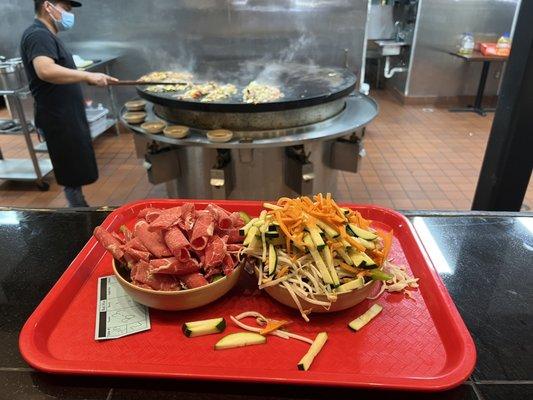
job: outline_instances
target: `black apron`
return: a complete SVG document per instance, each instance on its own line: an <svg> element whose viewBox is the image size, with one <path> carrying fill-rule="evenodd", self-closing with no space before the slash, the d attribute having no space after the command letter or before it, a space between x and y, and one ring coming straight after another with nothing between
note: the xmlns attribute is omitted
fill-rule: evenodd
<svg viewBox="0 0 533 400"><path fill-rule="evenodd" d="M56 179L59 185L76 187L93 183L98 179L98 171L89 126L86 115L84 101L80 84L52 85L39 80L38 84L44 87L38 94L34 93L35 103L35 125L42 132L47 143L48 152L53 166ZM54 42L46 37L50 44L55 42L56 50L54 57L57 64L70 69L77 69L71 54L65 47L61 40L47 30L53 38ZM47 29L40 21L36 21L29 29ZM39 35L46 34L40 31ZM30 59L27 64L31 64Z"/></svg>

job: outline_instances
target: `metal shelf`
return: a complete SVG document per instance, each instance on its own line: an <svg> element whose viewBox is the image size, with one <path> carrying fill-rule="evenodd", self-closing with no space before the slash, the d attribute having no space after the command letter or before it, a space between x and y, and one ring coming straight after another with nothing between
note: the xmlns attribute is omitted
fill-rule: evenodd
<svg viewBox="0 0 533 400"><path fill-rule="evenodd" d="M235 132L234 139L226 143L211 142L206 135L207 131L194 128L190 128L190 133L186 138L180 139L171 138L160 134L149 134L138 125L133 125L126 122L123 117L126 109L122 109L120 121L128 129L149 139L164 143L180 146L200 146L210 148L226 149L265 148L285 147L297 145L312 141L332 140L352 133L357 129L365 126L373 120L378 114L378 105L373 99L360 93L347 97L345 109L338 115L325 121L305 126L271 131L247 131ZM147 104L146 108L147 116L146 121L163 121L154 112L152 104Z"/></svg>
<svg viewBox="0 0 533 400"><path fill-rule="evenodd" d="M105 124L101 129L97 131L92 131L91 129L91 136L92 140L94 140L100 136L105 132L116 124L117 120L113 118L107 118ZM34 148L36 152L48 152L46 142L42 142L34 146Z"/></svg>
<svg viewBox="0 0 533 400"><path fill-rule="evenodd" d="M0 179L23 181L34 181L40 179L37 175L32 162L30 159L9 159L7 160L0 160ZM50 159L37 160L43 177L50 173L53 169Z"/></svg>

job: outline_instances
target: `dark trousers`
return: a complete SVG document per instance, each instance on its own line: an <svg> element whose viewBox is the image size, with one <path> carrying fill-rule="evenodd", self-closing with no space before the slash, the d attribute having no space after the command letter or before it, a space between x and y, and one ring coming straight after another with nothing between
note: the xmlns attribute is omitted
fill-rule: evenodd
<svg viewBox="0 0 533 400"><path fill-rule="evenodd" d="M84 197L81 187L74 187L64 186L64 192L66 197L69 205L69 207L89 207Z"/></svg>

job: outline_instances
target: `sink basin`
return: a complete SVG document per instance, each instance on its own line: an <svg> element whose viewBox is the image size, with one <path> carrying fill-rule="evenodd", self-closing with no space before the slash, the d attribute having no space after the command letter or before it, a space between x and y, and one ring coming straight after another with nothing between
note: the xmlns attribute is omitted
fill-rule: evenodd
<svg viewBox="0 0 533 400"><path fill-rule="evenodd" d="M376 40L374 41L379 47L382 56L392 56L399 55L402 47L410 45L405 42L396 41L395 39L385 39L381 40Z"/></svg>

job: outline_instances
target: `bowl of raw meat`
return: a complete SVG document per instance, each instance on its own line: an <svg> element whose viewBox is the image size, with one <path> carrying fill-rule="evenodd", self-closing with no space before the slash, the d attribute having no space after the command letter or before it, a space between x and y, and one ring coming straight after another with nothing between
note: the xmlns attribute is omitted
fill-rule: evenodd
<svg viewBox="0 0 533 400"><path fill-rule="evenodd" d="M206 305L216 300L228 292L237 282L242 268L239 258L242 247L242 238L239 233L247 218L246 214L237 212L232 213L214 204L208 204L205 209L197 210L193 203L186 203L180 206L163 209L149 207L141 210L131 224L121 226L119 231L110 232L102 227L97 227L94 232L94 236L103 247L113 255L113 271L119 283L132 298L139 303L155 309L174 311L192 309Z"/></svg>

